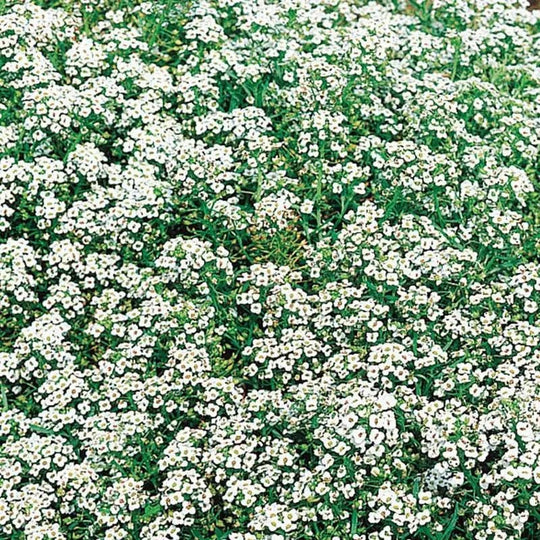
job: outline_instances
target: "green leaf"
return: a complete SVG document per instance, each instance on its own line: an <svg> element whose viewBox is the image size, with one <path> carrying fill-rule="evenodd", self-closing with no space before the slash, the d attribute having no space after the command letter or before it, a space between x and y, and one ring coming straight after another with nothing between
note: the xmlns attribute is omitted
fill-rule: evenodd
<svg viewBox="0 0 540 540"><path fill-rule="evenodd" d="M351 534L356 534L358 527L358 513L356 509L353 509L352 513L351 526Z"/></svg>
<svg viewBox="0 0 540 540"><path fill-rule="evenodd" d="M53 430L49 429L33 424L29 424L29 428L34 431L38 433L41 433L49 435L54 435L57 433Z"/></svg>
<svg viewBox="0 0 540 540"><path fill-rule="evenodd" d="M146 518L151 518L162 512L162 508L160 504L158 503L159 504L149 505L145 507L143 516Z"/></svg>
<svg viewBox="0 0 540 540"><path fill-rule="evenodd" d="M458 502L455 507L452 517L448 523L439 540L449 540L455 528L458 519L460 506Z"/></svg>

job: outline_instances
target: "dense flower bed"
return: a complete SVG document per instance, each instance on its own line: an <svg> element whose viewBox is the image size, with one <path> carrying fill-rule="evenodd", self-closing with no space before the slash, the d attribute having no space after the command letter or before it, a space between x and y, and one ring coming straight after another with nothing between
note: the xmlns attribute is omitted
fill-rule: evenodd
<svg viewBox="0 0 540 540"><path fill-rule="evenodd" d="M0 6L0 539L290 540L460 539L495 540L540 538L540 265L539 261L540 17L521 0L153 0L6 0Z"/></svg>

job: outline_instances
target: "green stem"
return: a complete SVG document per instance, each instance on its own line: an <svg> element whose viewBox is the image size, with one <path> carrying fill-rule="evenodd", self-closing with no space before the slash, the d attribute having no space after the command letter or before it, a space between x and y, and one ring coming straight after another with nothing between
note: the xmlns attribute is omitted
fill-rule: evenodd
<svg viewBox="0 0 540 540"><path fill-rule="evenodd" d="M154 44L157 37L158 32L162 25L165 18L169 13L172 7L173 0L168 0L165 9L162 10L158 19L158 22L154 25L148 44L148 49L151 50Z"/></svg>

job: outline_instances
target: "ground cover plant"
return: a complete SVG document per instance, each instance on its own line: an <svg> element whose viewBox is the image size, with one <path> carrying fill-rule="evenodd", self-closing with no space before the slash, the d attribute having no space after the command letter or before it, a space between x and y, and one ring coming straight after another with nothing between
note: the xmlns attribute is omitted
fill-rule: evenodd
<svg viewBox="0 0 540 540"><path fill-rule="evenodd" d="M217 540L536 539L540 537L540 227L538 146L540 137L540 16L523 1L501 0L153 0L0 0L0 540L88 539Z"/></svg>

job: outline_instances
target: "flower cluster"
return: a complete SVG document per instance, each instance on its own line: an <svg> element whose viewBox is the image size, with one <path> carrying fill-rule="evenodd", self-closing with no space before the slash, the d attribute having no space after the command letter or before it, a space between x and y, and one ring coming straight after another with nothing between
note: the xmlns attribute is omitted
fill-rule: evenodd
<svg viewBox="0 0 540 540"><path fill-rule="evenodd" d="M537 538L540 509L540 224L538 175L540 132L540 18L526 0L195 0L191 1L9 0L0 3L0 540L140 539L145 540L325 540L454 539L503 540Z"/></svg>

